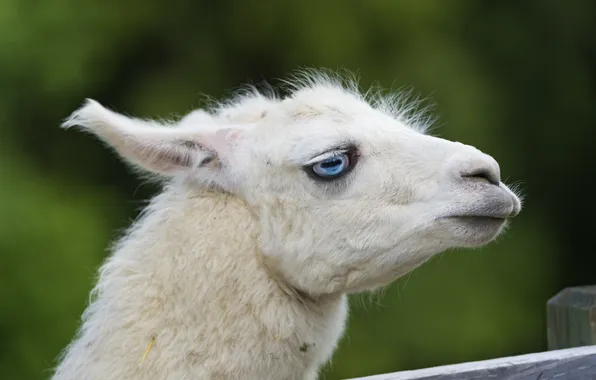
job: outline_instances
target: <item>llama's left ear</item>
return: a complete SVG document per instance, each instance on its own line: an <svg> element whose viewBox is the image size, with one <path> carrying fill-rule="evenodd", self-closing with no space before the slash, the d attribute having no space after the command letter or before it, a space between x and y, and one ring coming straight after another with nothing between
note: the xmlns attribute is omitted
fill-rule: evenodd
<svg viewBox="0 0 596 380"><path fill-rule="evenodd" d="M197 128L179 128L175 125L168 126L154 122L127 117L107 109L94 100L88 99L84 106L73 113L61 126L65 127L80 126L86 131L93 133L113 148L123 159L137 167L150 172L167 176L192 173L198 169L204 167L209 169L211 180L216 180L218 170L222 170L218 162L227 158L232 153L237 141L242 135L242 131L233 127L218 129L216 125L197 125Z"/></svg>

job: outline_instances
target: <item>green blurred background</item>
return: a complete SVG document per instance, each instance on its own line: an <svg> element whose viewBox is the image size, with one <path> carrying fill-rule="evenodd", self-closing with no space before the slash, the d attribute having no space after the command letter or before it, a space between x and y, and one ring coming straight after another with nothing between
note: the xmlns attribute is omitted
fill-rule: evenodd
<svg viewBox="0 0 596 380"><path fill-rule="evenodd" d="M202 93L221 98L241 83L267 81L273 83L302 66L358 71L363 88L377 80L382 86L411 88L418 95L432 99L438 128L433 133L476 146L499 160L506 181L521 184L527 205L506 235L485 249L445 253L379 294L353 297L349 329L322 379L337 379L546 350L545 301L565 286L596 284L596 256L591 249L596 208L593 197L596 121L596 1L558 1L552 0L286 1L96 0L92 1L54 0L50 1L0 0L0 379L38 380L48 378L56 357L73 336L88 297L95 271L106 254L106 247L129 224L156 189L136 178L113 154L89 135L61 131L57 125L88 96L125 113L143 117L168 117L183 114L200 105Z"/></svg>

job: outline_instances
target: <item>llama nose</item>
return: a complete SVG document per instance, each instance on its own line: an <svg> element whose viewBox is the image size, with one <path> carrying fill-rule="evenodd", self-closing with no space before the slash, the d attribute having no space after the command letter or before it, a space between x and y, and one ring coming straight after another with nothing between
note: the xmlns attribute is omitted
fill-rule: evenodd
<svg viewBox="0 0 596 380"><path fill-rule="evenodd" d="M500 185L500 168L495 159L488 155L478 151L474 151L462 160L459 162L457 174L460 179L469 180L478 180L485 181L491 184L498 186Z"/></svg>
<svg viewBox="0 0 596 380"><path fill-rule="evenodd" d="M476 179L485 180L494 185L498 186L500 182L500 178L497 172L488 167L480 166L472 171L468 172L461 173L461 177L465 179Z"/></svg>

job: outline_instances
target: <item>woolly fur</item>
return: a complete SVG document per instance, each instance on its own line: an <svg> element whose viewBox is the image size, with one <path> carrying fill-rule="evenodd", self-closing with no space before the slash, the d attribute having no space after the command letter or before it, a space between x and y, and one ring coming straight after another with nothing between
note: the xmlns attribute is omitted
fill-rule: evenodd
<svg viewBox="0 0 596 380"><path fill-rule="evenodd" d="M479 213L512 216L521 208L518 198L500 180L497 162L474 148L425 135L429 120L416 115L400 95L383 96L379 89L360 93L353 77L307 70L285 82L289 95L282 98L271 89L265 94L249 86L229 100L192 112L179 121L159 122L129 118L106 109L91 99L64 122L65 127L76 126L99 137L129 164L164 181L164 187L115 246L102 267L77 336L65 350L56 369L53 380L132 380L261 379L314 380L332 354L344 332L348 313L346 294L376 289L387 284L447 248L484 245L500 233L502 225L471 225L441 218L447 216ZM334 152L347 145L354 147L359 162L347 176L335 182L317 182L302 169L329 149ZM462 179L463 173L481 170L472 180Z"/></svg>

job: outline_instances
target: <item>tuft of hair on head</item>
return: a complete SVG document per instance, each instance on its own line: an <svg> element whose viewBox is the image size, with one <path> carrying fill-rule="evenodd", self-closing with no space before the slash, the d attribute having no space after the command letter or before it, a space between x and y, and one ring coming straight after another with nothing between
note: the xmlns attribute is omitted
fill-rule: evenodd
<svg viewBox="0 0 596 380"><path fill-rule="evenodd" d="M361 100L366 100L361 94L359 83L360 79L357 73L344 69L336 71L326 68L320 68L318 69L305 67L298 69L285 78L280 79L281 87L291 94L295 94L301 91L322 88L328 88L339 89L346 93L351 95Z"/></svg>
<svg viewBox="0 0 596 380"><path fill-rule="evenodd" d="M369 107L393 118L421 133L428 133L435 121L430 112L433 106L428 99L414 96L413 90L400 89L386 90L377 84L373 84L367 90L362 90L359 85L360 79L359 75L346 69L334 70L323 68L301 68L291 73L285 78L277 78L280 84L278 91L266 82L262 82L260 86L250 85L241 86L226 100L213 104L210 108L210 113L228 121L253 123L263 119L281 106L294 118L308 117L321 115L330 110L342 110L348 113L356 107L354 112L363 107Z"/></svg>

